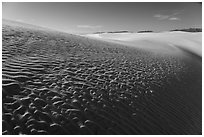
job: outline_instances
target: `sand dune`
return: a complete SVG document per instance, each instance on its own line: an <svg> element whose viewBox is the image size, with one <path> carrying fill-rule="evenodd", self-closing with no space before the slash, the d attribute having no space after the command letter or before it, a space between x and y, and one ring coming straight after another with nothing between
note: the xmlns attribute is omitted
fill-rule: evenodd
<svg viewBox="0 0 204 137"><path fill-rule="evenodd" d="M56 32L27 28L19 26L14 28L12 24L3 24L2 61L2 134L47 134L51 135L72 134L112 134L117 134L121 135L132 134L201 134L202 130L202 94L201 61L196 58L187 52L188 58L171 54L156 55L153 53L141 49L110 42Z"/></svg>
<svg viewBox="0 0 204 137"><path fill-rule="evenodd" d="M178 53L176 54L181 54L183 53L179 52L180 48L185 49L201 57L202 57L202 33L200 32L196 33L182 32L162 32L160 33L114 33L92 34L87 34L86 36L114 42L132 46L135 47L144 49L155 52L160 54L163 53L168 54L173 54Z"/></svg>

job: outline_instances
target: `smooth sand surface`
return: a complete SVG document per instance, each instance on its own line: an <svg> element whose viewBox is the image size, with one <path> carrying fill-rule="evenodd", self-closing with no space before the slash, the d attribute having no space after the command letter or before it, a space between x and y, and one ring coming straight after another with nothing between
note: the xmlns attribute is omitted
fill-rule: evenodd
<svg viewBox="0 0 204 137"><path fill-rule="evenodd" d="M86 36L114 42L132 46L135 47L145 49L157 53L162 54L160 53L169 54L173 54L177 53L178 54L182 54L179 48L185 49L201 57L202 57L202 33L200 32L196 33L182 32L162 32L160 33L114 33L92 34L87 34Z"/></svg>
<svg viewBox="0 0 204 137"><path fill-rule="evenodd" d="M142 49L115 43L51 31L39 30L24 27L10 24L3 24L2 51L2 134L16 135L21 134L33 135L38 134L58 135L65 134L77 135L88 134L100 135L105 134L111 135L116 134L123 135L130 134L134 135L141 134L151 135L156 134L202 134L202 69L201 60L197 58L192 54L184 50L186 57L169 54L156 54Z"/></svg>

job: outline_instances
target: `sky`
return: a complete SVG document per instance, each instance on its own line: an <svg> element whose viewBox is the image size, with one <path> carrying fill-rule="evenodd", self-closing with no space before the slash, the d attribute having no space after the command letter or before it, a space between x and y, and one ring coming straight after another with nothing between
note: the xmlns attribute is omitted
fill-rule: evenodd
<svg viewBox="0 0 204 137"><path fill-rule="evenodd" d="M7 19L26 23L49 28L54 29L60 31L71 33L91 33L101 31L111 31L126 30L135 32L143 30L149 30L157 32L170 30L175 29L181 29L186 28L195 27L202 28L202 5L198 3L183 2L183 3L174 2L170 3L166 2L161 3L157 2L107 2L85 3L79 2L75 3L65 2L54 3L48 2L43 3L41 2L27 2L29 3L21 2L3 2L2 11L2 15L3 19Z"/></svg>

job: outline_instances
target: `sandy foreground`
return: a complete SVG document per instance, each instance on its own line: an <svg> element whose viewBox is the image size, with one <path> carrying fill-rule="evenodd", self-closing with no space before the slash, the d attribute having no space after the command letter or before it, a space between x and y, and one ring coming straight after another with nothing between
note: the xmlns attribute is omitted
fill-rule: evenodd
<svg viewBox="0 0 204 137"><path fill-rule="evenodd" d="M3 23L2 52L2 134L87 134L148 134L202 134L202 75L201 53L196 51L200 46L201 39L190 40L194 38L200 37L200 33L192 34L184 33L185 37L189 37L187 43L185 39L176 41L167 38L177 34L178 40L181 33L168 33L168 35L159 34L151 39L147 40L144 33L142 37L136 40L134 36L128 38L121 36L125 40L117 39L105 40L105 38L91 38L78 36L46 30L24 27L10 23ZM173 44L161 50L171 54L159 54L155 48L149 51L152 40L156 41L152 45L158 45L158 50L163 45ZM146 43L147 48L141 48ZM190 45L197 44L195 48ZM155 38L162 36L159 40ZM173 46L175 41L177 46Z"/></svg>

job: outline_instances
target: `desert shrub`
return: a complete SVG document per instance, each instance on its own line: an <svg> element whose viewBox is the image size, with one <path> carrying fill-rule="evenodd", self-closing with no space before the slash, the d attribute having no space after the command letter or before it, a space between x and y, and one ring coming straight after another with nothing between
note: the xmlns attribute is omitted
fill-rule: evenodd
<svg viewBox="0 0 204 137"><path fill-rule="evenodd" d="M149 30L145 30L143 31L139 31L136 33L145 33L154 32Z"/></svg>
<svg viewBox="0 0 204 137"><path fill-rule="evenodd" d="M190 28L186 29L175 29L170 31L178 31L191 32L202 32L202 28Z"/></svg>

